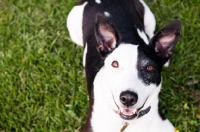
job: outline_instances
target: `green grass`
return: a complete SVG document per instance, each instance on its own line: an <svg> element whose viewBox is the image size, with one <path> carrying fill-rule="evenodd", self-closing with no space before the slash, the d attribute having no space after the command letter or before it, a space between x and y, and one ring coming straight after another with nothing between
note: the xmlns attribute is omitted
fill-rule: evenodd
<svg viewBox="0 0 200 132"><path fill-rule="evenodd" d="M88 101L86 87L86 83L83 72L82 61L82 48L77 46L71 41L66 28L66 18L68 13L78 0L48 0L44 1L38 0L0 0L0 132L75 132L79 131L85 119L87 110ZM155 14L157 22L157 30L174 19L180 19L183 25L181 38L176 48L170 67L163 70L163 88L160 96L161 106L165 114L181 132L198 132L200 129L200 46L200 0L182 1L178 0L152 0L147 3Z"/></svg>

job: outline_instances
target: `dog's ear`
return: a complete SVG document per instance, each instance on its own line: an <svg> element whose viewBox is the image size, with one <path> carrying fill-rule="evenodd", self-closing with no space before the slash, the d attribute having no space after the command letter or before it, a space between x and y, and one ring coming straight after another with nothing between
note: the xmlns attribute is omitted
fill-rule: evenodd
<svg viewBox="0 0 200 132"><path fill-rule="evenodd" d="M110 53L115 47L116 49L118 38L118 34L116 30L112 24L102 15L101 14L97 14L96 16L95 29L95 34L98 46L97 44L97 50L100 54L102 58L105 58L109 52Z"/></svg>
<svg viewBox="0 0 200 132"><path fill-rule="evenodd" d="M150 41L150 45L154 47L154 49L157 55L162 58L163 64L167 62L170 58L172 56L173 50L179 38L180 34L181 26L181 22L179 20L175 20L177 21L172 22L167 25L162 29L155 34Z"/></svg>

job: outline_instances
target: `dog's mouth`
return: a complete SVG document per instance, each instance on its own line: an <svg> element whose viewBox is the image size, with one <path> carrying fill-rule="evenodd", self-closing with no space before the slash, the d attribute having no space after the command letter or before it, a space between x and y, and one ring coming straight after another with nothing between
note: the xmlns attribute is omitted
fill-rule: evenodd
<svg viewBox="0 0 200 132"><path fill-rule="evenodd" d="M119 114L122 119L127 120L131 120L139 116L141 116L140 113L140 111L144 106L147 101L148 97L147 98L144 103L140 108L136 109L122 108L120 109L118 105L116 103L114 99L114 101L117 107L118 107L118 111L115 111L115 113Z"/></svg>
<svg viewBox="0 0 200 132"><path fill-rule="evenodd" d="M129 109L124 109L120 110L120 114L119 112L120 117L126 120L131 120L135 118L136 116L137 118L138 112L140 110L136 109L133 110Z"/></svg>

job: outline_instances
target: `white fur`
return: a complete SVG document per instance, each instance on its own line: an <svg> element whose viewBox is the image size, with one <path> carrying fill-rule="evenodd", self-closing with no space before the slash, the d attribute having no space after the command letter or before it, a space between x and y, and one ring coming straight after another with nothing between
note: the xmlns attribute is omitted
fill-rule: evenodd
<svg viewBox="0 0 200 132"><path fill-rule="evenodd" d="M124 132L174 132L174 129L172 125L168 120L162 121L158 114L158 95L161 89L161 85L157 86L153 84L146 86L138 77L138 73L136 65L137 65L137 47L139 46L128 44L122 44L112 52L105 60L105 65L100 70L97 74L94 81L94 102L91 123L92 128L94 132L120 132L121 128L123 127L123 123L126 122L130 125L126 128ZM119 98L121 91L129 90L133 91L138 94L138 100L136 104L129 108L133 109L137 109L141 107L144 103L148 96L147 101L142 109L143 110L150 106L151 106L150 112L144 116L138 119L129 120L124 120L119 116L118 111L118 107L122 108L124 107L120 102ZM110 65L114 61L118 61L119 65L119 68L115 68Z"/></svg>
<svg viewBox="0 0 200 132"><path fill-rule="evenodd" d="M71 11L68 16L67 21L67 26L69 33L70 36L73 41L77 44L81 46L83 46L83 41L82 26L83 13L84 9L88 2L86 2L81 5L75 6Z"/></svg>
<svg viewBox="0 0 200 132"><path fill-rule="evenodd" d="M106 17L110 17L110 13L108 12L104 12L104 14Z"/></svg>
<svg viewBox="0 0 200 132"><path fill-rule="evenodd" d="M169 67L170 63L170 60L168 60L164 65L164 67Z"/></svg>
<svg viewBox="0 0 200 132"><path fill-rule="evenodd" d="M101 2L101 0L95 0L96 3L100 4Z"/></svg>
<svg viewBox="0 0 200 132"><path fill-rule="evenodd" d="M139 35L144 41L146 44L150 44L149 43L148 39L146 35L143 31L139 31L141 30L137 28L137 31Z"/></svg>
<svg viewBox="0 0 200 132"><path fill-rule="evenodd" d="M85 68L86 60L87 48L87 42L84 48L83 59L83 65Z"/></svg>
<svg viewBox="0 0 200 132"><path fill-rule="evenodd" d="M155 28L156 26L156 22L155 18L153 14L149 8L143 0L141 0L139 1L143 4L144 8L144 21L145 31L149 38L150 39L153 37Z"/></svg>

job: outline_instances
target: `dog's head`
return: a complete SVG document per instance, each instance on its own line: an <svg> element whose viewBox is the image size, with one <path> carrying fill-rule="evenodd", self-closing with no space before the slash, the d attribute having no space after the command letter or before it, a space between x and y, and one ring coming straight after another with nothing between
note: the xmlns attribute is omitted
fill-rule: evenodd
<svg viewBox="0 0 200 132"><path fill-rule="evenodd" d="M142 45L126 44L120 41L120 36L115 28L104 16L98 15L96 19L95 31L97 43L98 43L97 49L100 54L104 60L104 65L97 74L94 83L94 90L95 98L100 98L108 100L109 104L108 105L115 113L119 114L122 118L126 120L130 120L136 117L141 109L146 105L151 105L152 100L157 99L161 86L161 76L162 66L169 60L172 55L174 47L178 40L180 35L180 28L181 24L180 21L175 21L167 25L153 36L148 45L144 44Z"/></svg>

